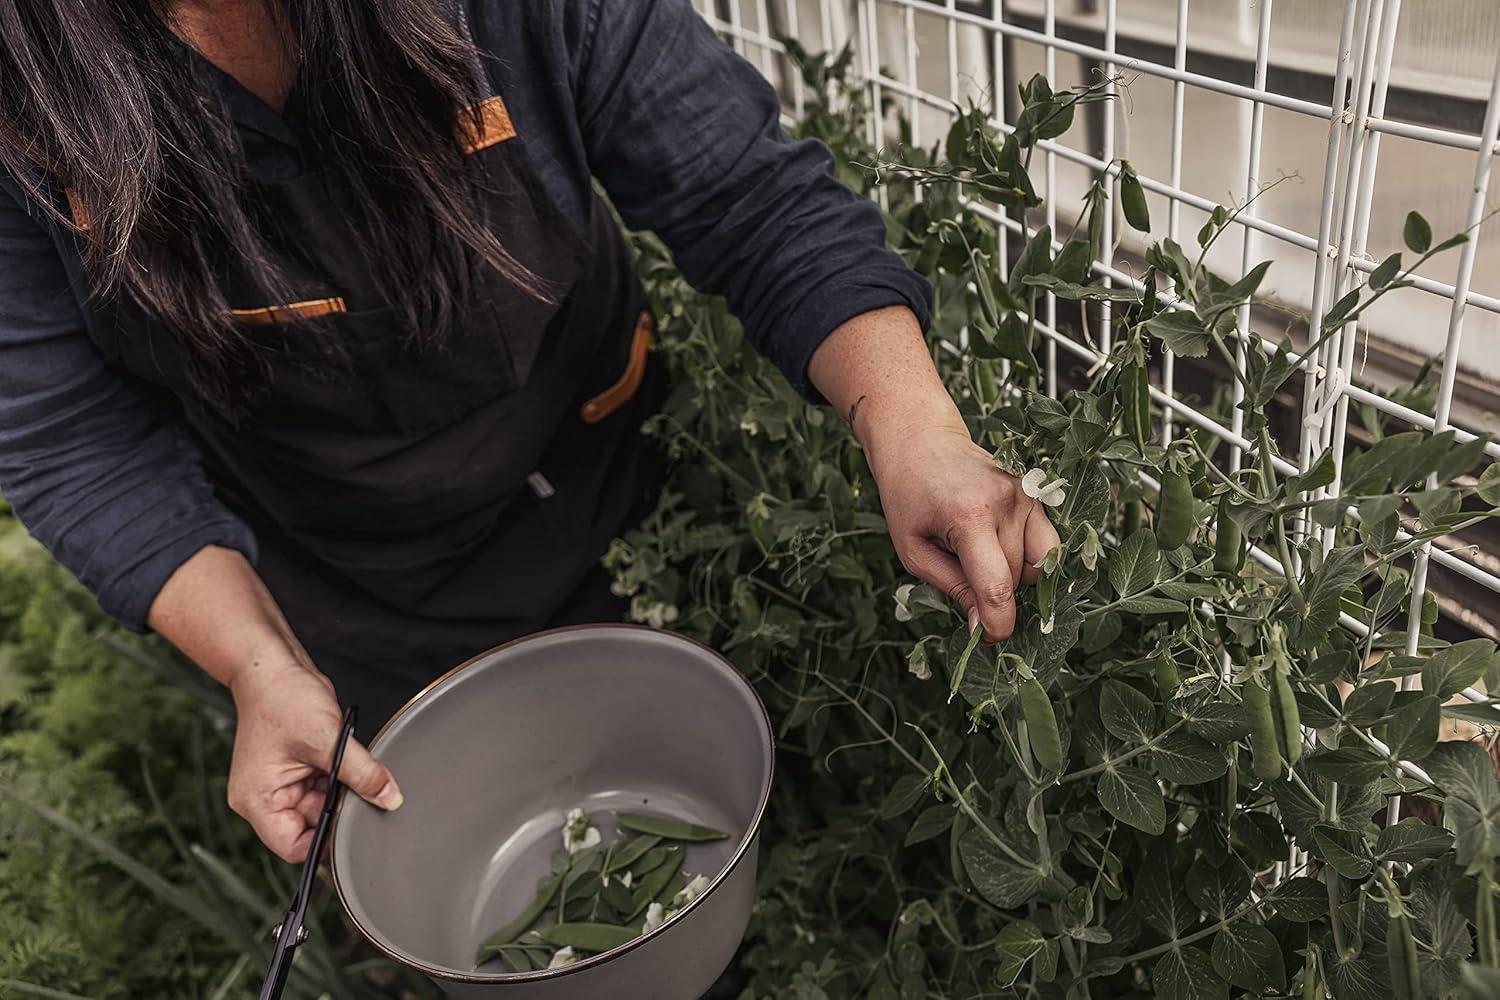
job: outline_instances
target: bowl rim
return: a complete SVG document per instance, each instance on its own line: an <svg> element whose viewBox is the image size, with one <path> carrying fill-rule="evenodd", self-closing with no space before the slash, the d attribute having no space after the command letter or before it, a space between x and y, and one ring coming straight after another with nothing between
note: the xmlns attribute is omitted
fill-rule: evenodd
<svg viewBox="0 0 1500 1000"><path fill-rule="evenodd" d="M521 636L480 652L427 684L384 722L368 745L372 754L393 725L445 682L495 654L533 640L570 633L621 630L651 633L694 647L707 654L712 662L750 696L751 702L757 710L766 741L767 754L760 797L751 822L728 864L712 879L705 891L653 930L640 935L625 944L560 968L519 973L464 973L432 966L390 945L358 919L347 897L337 862L337 833L347 795L341 796L332 821L327 857L334 889L343 912L362 937L389 958L435 979L472 984L528 983L554 980L593 969L626 954L675 926L707 900L734 873L757 841L774 782L776 739L769 713L755 688L725 655L696 639L671 630L630 622L601 622L551 628Z"/></svg>

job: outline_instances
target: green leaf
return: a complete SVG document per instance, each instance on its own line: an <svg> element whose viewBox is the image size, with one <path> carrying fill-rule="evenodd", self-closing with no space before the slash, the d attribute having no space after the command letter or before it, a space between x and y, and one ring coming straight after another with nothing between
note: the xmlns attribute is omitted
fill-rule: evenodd
<svg viewBox="0 0 1500 1000"><path fill-rule="evenodd" d="M1276 861L1283 860L1287 857L1289 846L1285 833L1276 817L1267 812L1242 812L1233 819L1232 826L1233 834L1243 851L1246 860L1252 869L1259 870Z"/></svg>
<svg viewBox="0 0 1500 1000"><path fill-rule="evenodd" d="M1189 733L1180 730L1167 735L1152 751L1152 763L1163 778L1178 784L1197 784L1222 777L1227 771L1228 763L1222 750Z"/></svg>
<svg viewBox="0 0 1500 1000"><path fill-rule="evenodd" d="M1168 348L1178 357L1197 358L1208 356L1210 337L1202 322L1195 313L1179 310L1169 310L1152 317L1146 321L1145 326L1148 331L1162 340Z"/></svg>
<svg viewBox="0 0 1500 1000"><path fill-rule="evenodd" d="M1201 856L1189 866L1185 881L1186 890L1190 900L1214 920L1222 920L1228 917L1250 892L1250 879L1237 864L1226 864L1222 867L1217 867L1205 856Z"/></svg>
<svg viewBox="0 0 1500 1000"><path fill-rule="evenodd" d="M1042 954L1047 946L1047 939L1035 925L1023 919L1007 924L995 940L995 950L1000 963L995 973L995 985L1005 988L1012 986L1020 975L1027 962Z"/></svg>
<svg viewBox="0 0 1500 1000"><path fill-rule="evenodd" d="M1318 752L1308 759L1308 766L1314 773L1331 780L1346 784L1361 785L1371 782L1387 771L1390 765L1387 760L1362 746L1351 745Z"/></svg>
<svg viewBox="0 0 1500 1000"><path fill-rule="evenodd" d="M1184 711L1187 730L1214 744L1223 745L1243 738L1250 732L1243 705L1224 701L1211 701Z"/></svg>
<svg viewBox="0 0 1500 1000"><path fill-rule="evenodd" d="M1393 716L1387 726L1386 741L1394 758L1405 760L1414 760L1425 756L1433 750L1438 740L1441 715L1441 708L1437 698L1426 696L1407 702Z"/></svg>
<svg viewBox="0 0 1500 1000"><path fill-rule="evenodd" d="M1386 287L1393 281L1401 270L1402 260L1402 254L1398 252L1390 255L1378 265L1368 278L1368 283L1371 288L1377 291Z"/></svg>
<svg viewBox="0 0 1500 1000"><path fill-rule="evenodd" d="M1198 921L1198 910L1186 895L1184 870L1174 861L1169 849L1153 852L1148 856L1135 883L1136 895L1135 901L1143 920L1162 934L1170 938L1174 938Z"/></svg>
<svg viewBox="0 0 1500 1000"><path fill-rule="evenodd" d="M1363 838L1351 831L1325 824L1317 824L1314 829L1313 837L1317 848L1316 853L1329 863L1334 869L1347 878L1359 880L1370 874L1373 869L1373 862Z"/></svg>
<svg viewBox="0 0 1500 1000"><path fill-rule="evenodd" d="M1160 835L1165 827L1165 801L1160 787L1152 776L1142 769L1129 767L1110 767L1101 774L1098 789L1101 804L1118 820L1149 834Z"/></svg>
<svg viewBox="0 0 1500 1000"><path fill-rule="evenodd" d="M1316 878L1298 876L1286 880L1275 887L1271 895L1272 903L1277 913L1289 921L1306 923L1321 919L1328 911L1328 899L1326 885Z"/></svg>
<svg viewBox="0 0 1500 1000"><path fill-rule="evenodd" d="M1455 833L1455 849L1458 862L1471 870L1481 861L1500 855L1500 788L1495 779L1489 755L1476 744L1464 742L1446 742L1441 744L1421 763L1445 796L1445 825Z"/></svg>
<svg viewBox="0 0 1500 1000"><path fill-rule="evenodd" d="M946 804L932 805L921 812L914 821L903 842L903 846L910 846L933 838L947 831L954 819L954 807Z"/></svg>
<svg viewBox="0 0 1500 1000"><path fill-rule="evenodd" d="M1496 645L1488 639L1477 638L1454 644L1433 655L1422 668L1422 691L1445 701L1462 690L1475 684L1495 662Z"/></svg>
<svg viewBox="0 0 1500 1000"><path fill-rule="evenodd" d="M1411 211L1406 216L1403 228L1403 241L1408 249L1415 253L1424 254L1430 249L1432 240L1432 232L1430 224L1421 214L1415 211Z"/></svg>
<svg viewBox="0 0 1500 1000"><path fill-rule="evenodd" d="M1334 480L1336 470L1332 449L1324 449L1306 473L1287 477L1286 482L1286 491L1289 496L1295 496L1301 493L1314 491L1331 484Z"/></svg>
<svg viewBox="0 0 1500 1000"><path fill-rule="evenodd" d="M1156 582L1160 566L1160 556L1154 532L1147 528L1142 528L1126 538L1109 562L1108 570L1110 583L1119 597L1128 597L1148 588Z"/></svg>
<svg viewBox="0 0 1500 1000"><path fill-rule="evenodd" d="M1231 984L1256 994L1269 989L1283 992L1286 988L1286 970L1281 948L1275 936L1266 927L1241 920L1222 928L1215 937L1211 949L1213 968Z"/></svg>
<svg viewBox="0 0 1500 1000"><path fill-rule="evenodd" d="M1484 470L1480 475L1476 487L1476 492L1483 501L1493 506L1500 506L1500 461L1486 466Z"/></svg>
<svg viewBox="0 0 1500 1000"><path fill-rule="evenodd" d="M1391 826L1382 829L1377 838L1374 851L1376 860L1382 862L1399 862L1409 864L1441 855L1452 845L1453 837L1448 831L1429 825L1414 817L1408 817Z"/></svg>
<svg viewBox="0 0 1500 1000"><path fill-rule="evenodd" d="M1100 699L1100 719L1106 730L1118 739L1130 742L1145 743L1157 732L1155 705L1149 697L1124 682L1109 680L1104 683Z"/></svg>
<svg viewBox="0 0 1500 1000"><path fill-rule="evenodd" d="M1385 719L1397 690L1396 685L1388 682L1375 682L1356 689L1349 694L1342 707L1342 717L1348 724L1368 729Z"/></svg>
<svg viewBox="0 0 1500 1000"><path fill-rule="evenodd" d="M1415 458L1428 439L1422 431L1412 431L1387 436L1368 449L1349 457L1345 463L1343 477L1343 491L1345 495L1382 493L1391 485L1393 478L1400 477L1399 482L1406 483L1405 473L1416 467Z"/></svg>
<svg viewBox="0 0 1500 1000"><path fill-rule="evenodd" d="M1197 947L1188 946L1166 952L1152 968L1152 980L1158 1000L1228 1000L1228 986L1216 972L1210 956Z"/></svg>
<svg viewBox="0 0 1500 1000"><path fill-rule="evenodd" d="M930 779L925 775L903 774L895 780L882 801L878 811L882 819L894 818L908 811L924 798L931 785Z"/></svg>
<svg viewBox="0 0 1500 1000"><path fill-rule="evenodd" d="M1304 589L1307 605L1297 638L1299 648L1308 649L1325 640L1334 624L1338 621L1341 600L1346 590L1364 575L1365 568L1363 547L1357 545L1333 549L1318 567L1311 574Z"/></svg>
<svg viewBox="0 0 1500 1000"><path fill-rule="evenodd" d="M984 831L974 828L965 832L959 841L959 851L965 870L976 889L991 903L1003 909L1015 909L1031 900L1048 880L1035 869L1017 865L999 850Z"/></svg>

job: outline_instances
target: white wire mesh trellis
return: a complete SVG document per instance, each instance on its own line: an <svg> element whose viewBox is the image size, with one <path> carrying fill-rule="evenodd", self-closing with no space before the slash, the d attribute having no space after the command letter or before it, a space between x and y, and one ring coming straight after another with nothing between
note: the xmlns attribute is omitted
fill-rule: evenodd
<svg viewBox="0 0 1500 1000"><path fill-rule="evenodd" d="M914 145L932 145L960 102L984 105L1002 130L1014 84L1039 71L1057 89L1100 78L1127 81L1090 136L1042 141L1045 213L1052 228L1096 176L1118 186L1117 156L1130 156L1163 224L1151 236L1181 239L1221 202L1247 206L1234 218L1242 239L1218 241L1208 262L1231 280L1266 258L1279 279L1266 295L1283 325L1272 326L1248 305L1241 310L1237 363L1243 372L1248 351L1273 348L1289 315L1319 317L1399 246L1400 219L1413 207L1432 219L1438 235L1468 231L1450 279L1451 254L1415 275L1413 286L1342 330L1305 361L1298 447L1281 471L1305 471L1324 450L1334 457L1336 496L1351 427L1351 400L1428 433L1452 432L1458 443L1499 427L1489 407L1500 379L1500 352L1482 349L1500 335L1500 240L1484 231L1491 166L1500 146L1500 8L1491 1L1365 0L1197 0L1190 20L1189 0L696 0L709 23L784 90L793 114L803 107L802 84L785 64L777 36L792 36L812 52L853 45L857 72L877 108L888 98L905 114ZM1456 539L1422 546L1414 560L1407 653L1414 653L1431 567L1476 588L1490 608L1500 603L1500 553ZM1238 409L1224 425L1182 397L1177 360L1165 351L1158 384L1151 387L1167 440L1182 420L1222 438L1234 469L1248 447ZM1043 316L1046 386L1056 393L1061 352L1092 364L1109 348L1108 303L1102 303L1097 348L1057 324L1057 302L1048 294ZM1392 359L1441 357L1432 409L1389 397L1396 380L1365 365L1372 348ZM1109 220L1094 275L1106 283L1142 288L1130 270L1147 242ZM1482 610L1452 602L1444 610L1472 625L1491 626ZM969 209L1014 232L1021 226L1001 210L975 202ZM895 138L890 119L871 122L871 141L881 145ZM1255 551L1261 564L1280 570L1274 555ZM1342 624L1361 633L1365 625L1346 615ZM1328 548L1336 533L1313 529ZM1487 695L1470 688L1462 695L1480 703ZM1500 459L1500 440L1484 450Z"/></svg>

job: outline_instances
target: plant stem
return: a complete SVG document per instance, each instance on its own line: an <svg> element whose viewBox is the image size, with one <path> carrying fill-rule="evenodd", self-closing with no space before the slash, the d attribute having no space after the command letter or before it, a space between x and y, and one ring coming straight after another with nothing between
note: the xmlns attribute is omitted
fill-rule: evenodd
<svg viewBox="0 0 1500 1000"><path fill-rule="evenodd" d="M1186 723L1186 719L1180 719L1138 747L1093 766L1061 776L1058 780L1058 784L1064 784L1085 778L1125 762L1154 748L1157 744Z"/></svg>
<svg viewBox="0 0 1500 1000"><path fill-rule="evenodd" d="M1476 897L1476 916L1475 927L1479 945L1481 963L1493 967L1500 965L1500 945L1497 945L1497 934L1494 918L1493 896L1494 886L1493 859L1486 859L1480 874Z"/></svg>
<svg viewBox="0 0 1500 1000"><path fill-rule="evenodd" d="M1341 958L1347 958L1350 954L1343 925L1341 909L1341 875L1329 864L1324 869L1323 875L1328 897L1330 922L1336 951ZM1329 821L1338 820L1338 783L1329 782L1328 795L1324 803L1324 818Z"/></svg>
<svg viewBox="0 0 1500 1000"><path fill-rule="evenodd" d="M1190 944L1209 936L1247 916L1266 904L1272 898L1268 895L1246 905L1218 922L1197 931L1185 937L1176 938L1164 944L1125 957L1122 961L1126 967L1160 955L1179 947Z"/></svg>

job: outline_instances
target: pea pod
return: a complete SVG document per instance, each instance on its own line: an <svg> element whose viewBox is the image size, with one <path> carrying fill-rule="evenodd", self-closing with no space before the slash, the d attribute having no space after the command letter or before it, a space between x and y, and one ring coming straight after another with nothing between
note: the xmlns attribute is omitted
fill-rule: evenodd
<svg viewBox="0 0 1500 1000"><path fill-rule="evenodd" d="M562 872L549 876L540 882L535 897L522 913L490 935L481 945L476 956L476 967L501 954L501 947L510 944L527 931L542 914L555 896L563 881Z"/></svg>
<svg viewBox="0 0 1500 1000"><path fill-rule="evenodd" d="M608 858L603 870L605 874L629 868L660 843L663 838L659 835L643 834L633 838L613 851Z"/></svg>
<svg viewBox="0 0 1500 1000"><path fill-rule="evenodd" d="M1038 681L1033 678L1020 682L1019 698L1033 756L1042 767L1052 772L1062 772L1064 764L1059 731L1053 707L1049 697Z"/></svg>
<svg viewBox="0 0 1500 1000"><path fill-rule="evenodd" d="M1121 159L1120 164L1120 200L1123 213L1128 224L1138 231L1145 233L1150 231L1149 211L1145 194L1136 172L1128 160Z"/></svg>
<svg viewBox="0 0 1500 1000"><path fill-rule="evenodd" d="M651 902L656 901L658 894L679 874L684 854L682 847L669 848L666 860L640 879L634 891L635 910L630 916L631 921L643 914Z"/></svg>
<svg viewBox="0 0 1500 1000"><path fill-rule="evenodd" d="M1227 496L1220 500L1216 521L1216 534L1215 553L1213 565L1215 571L1228 574L1237 574L1243 566L1245 557L1242 530L1238 522L1231 515L1231 506Z"/></svg>
<svg viewBox="0 0 1500 1000"><path fill-rule="evenodd" d="M617 812L615 816L619 827L640 833L654 835L665 839L696 842L718 840L727 838L728 834L718 830L683 821L662 817L630 812Z"/></svg>
<svg viewBox="0 0 1500 1000"><path fill-rule="evenodd" d="M1270 780L1280 777L1282 768L1282 757L1277 739L1276 726L1267 688L1258 679L1250 679L1241 689L1251 728L1250 737L1253 773L1262 780Z"/></svg>
<svg viewBox="0 0 1500 1000"><path fill-rule="evenodd" d="M1283 755L1289 764L1294 763L1300 758L1303 747L1303 737L1299 711L1290 682L1291 662L1285 647L1283 633L1279 625L1274 625L1270 631L1268 638L1272 664L1272 684L1271 689L1272 703Z"/></svg>
<svg viewBox="0 0 1500 1000"><path fill-rule="evenodd" d="M1421 1000L1423 995L1420 979L1420 970L1415 941L1407 918L1404 912L1389 914L1386 941L1390 976L1393 993L1396 1000Z"/></svg>
<svg viewBox="0 0 1500 1000"><path fill-rule="evenodd" d="M1132 364L1121 371L1120 391L1123 423L1126 431L1139 448L1144 450L1151 433L1149 380L1144 366Z"/></svg>
<svg viewBox="0 0 1500 1000"><path fill-rule="evenodd" d="M1303 737L1300 720L1300 713L1289 681L1286 666L1277 664L1272 673L1271 699L1274 712L1275 723L1284 759L1290 764L1300 759L1303 747Z"/></svg>
<svg viewBox="0 0 1500 1000"><path fill-rule="evenodd" d="M1170 470L1163 474L1155 527L1156 538L1161 548L1168 550L1175 549L1186 543L1194 523L1194 498L1191 479L1187 474Z"/></svg>
<svg viewBox="0 0 1500 1000"><path fill-rule="evenodd" d="M562 947L570 947L592 953L604 952L623 945L641 936L637 927L623 927L606 924L581 922L559 924L541 932L542 937L550 943Z"/></svg>
<svg viewBox="0 0 1500 1000"><path fill-rule="evenodd" d="M1160 694L1164 698L1168 698L1176 693L1181 684L1181 676L1174 659L1163 649L1158 654L1154 661L1153 666L1156 685Z"/></svg>
<svg viewBox="0 0 1500 1000"><path fill-rule="evenodd" d="M1140 528L1142 516L1142 503L1138 500L1130 500L1123 505L1122 518L1122 533L1120 537L1126 538L1133 534Z"/></svg>

